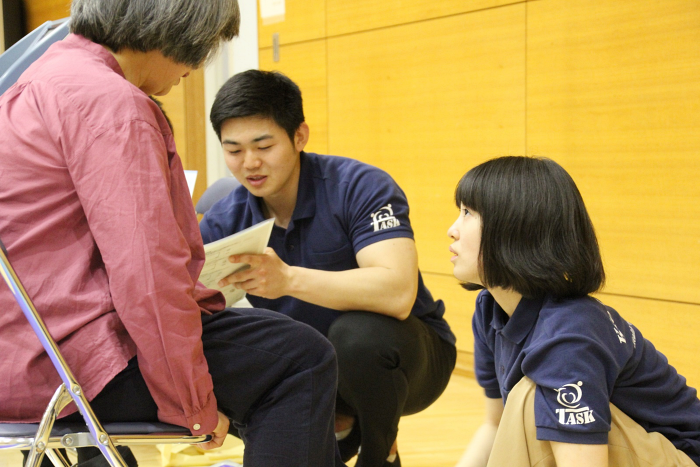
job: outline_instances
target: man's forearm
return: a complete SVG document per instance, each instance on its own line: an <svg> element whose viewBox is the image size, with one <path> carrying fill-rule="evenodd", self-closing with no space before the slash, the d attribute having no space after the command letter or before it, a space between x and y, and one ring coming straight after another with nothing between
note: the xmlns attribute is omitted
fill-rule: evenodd
<svg viewBox="0 0 700 467"><path fill-rule="evenodd" d="M360 310L374 312L402 319L408 318L417 294L417 279L408 283L401 274L383 267L365 267L344 271L334 272L295 267L291 267L288 295L304 301L328 308L346 311L351 310Z"/></svg>

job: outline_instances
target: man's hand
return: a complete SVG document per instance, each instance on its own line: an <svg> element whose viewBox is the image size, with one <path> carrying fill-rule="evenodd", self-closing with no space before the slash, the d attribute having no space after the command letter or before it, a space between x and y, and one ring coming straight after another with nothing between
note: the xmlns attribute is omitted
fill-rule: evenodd
<svg viewBox="0 0 700 467"><path fill-rule="evenodd" d="M229 261L233 263L244 263L250 265L248 269L234 273L218 282L220 287L231 284L235 287L253 295L269 299L275 299L285 295L289 295L288 291L291 280L291 268L279 258L272 248L267 247L263 254L247 254L230 256Z"/></svg>
<svg viewBox="0 0 700 467"><path fill-rule="evenodd" d="M234 255L229 257L230 262L247 264L251 267L244 271L239 271L221 280L219 286L232 285L253 295L270 299L288 296L316 305L341 311L360 310L379 313L401 320L408 318L415 301L418 287L418 265L415 244L412 238L392 238L368 245L355 254L359 267L342 271L329 271L287 265L269 246L261 255Z"/></svg>
<svg viewBox="0 0 700 467"><path fill-rule="evenodd" d="M218 422L216 427L211 434L212 438L210 441L203 443L198 445L203 449L208 450L220 447L223 443L228 433L230 423L229 419L225 415L220 412L217 412L218 416Z"/></svg>

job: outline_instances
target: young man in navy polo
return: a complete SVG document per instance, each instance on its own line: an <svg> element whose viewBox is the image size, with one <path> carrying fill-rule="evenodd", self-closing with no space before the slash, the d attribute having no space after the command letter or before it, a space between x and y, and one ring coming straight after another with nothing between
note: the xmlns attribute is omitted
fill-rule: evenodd
<svg viewBox="0 0 700 467"><path fill-rule="evenodd" d="M223 238L268 218L276 218L268 249L261 255L238 255L230 260L250 264L250 268L223 280L247 292L249 301L255 306L274 310L315 327L332 341L338 355L339 371L336 424L336 434L344 461L354 456L361 445L357 466L367 467L399 465L396 438L400 416L421 411L437 399L447 385L456 360L455 338L444 318L444 303L431 297L418 270L416 249L408 215L409 210L405 194L388 174L375 167L351 159L303 152L310 130L304 119L300 89L283 74L251 70L232 77L218 92L211 113L211 122L222 143L226 164L242 185L212 207L199 224L205 244Z"/></svg>

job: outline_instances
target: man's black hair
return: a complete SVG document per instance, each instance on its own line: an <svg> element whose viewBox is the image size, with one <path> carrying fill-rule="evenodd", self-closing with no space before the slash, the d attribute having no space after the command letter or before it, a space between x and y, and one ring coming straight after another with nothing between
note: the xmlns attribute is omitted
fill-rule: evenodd
<svg viewBox="0 0 700 467"><path fill-rule="evenodd" d="M582 198L572 178L560 165L549 159L525 157L503 157L488 161L472 169L463 176L455 191L455 200L458 207L462 204L481 215L482 229L479 262L480 279L484 287L499 287L516 291L526 297L553 296L557 298L584 296L600 289L606 280L596 235ZM474 290L482 287L476 284L464 284L465 289Z"/></svg>
<svg viewBox="0 0 700 467"><path fill-rule="evenodd" d="M251 117L271 118L279 126L284 129L293 143L295 132L304 121L303 106L301 92L298 86L290 79L282 73L256 70L249 70L233 76L224 84L218 92L211 110L210 119L217 136L221 141L221 127L225 121L232 118Z"/></svg>

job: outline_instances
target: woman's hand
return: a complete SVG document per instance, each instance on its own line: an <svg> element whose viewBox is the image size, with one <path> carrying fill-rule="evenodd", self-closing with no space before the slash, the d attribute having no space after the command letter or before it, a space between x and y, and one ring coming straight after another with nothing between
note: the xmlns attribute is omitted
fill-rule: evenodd
<svg viewBox="0 0 700 467"><path fill-rule="evenodd" d="M499 398L485 398L486 410L486 415L484 423L478 428L471 441L458 463L456 467L483 467L487 465L489 458L504 409L503 401Z"/></svg>
<svg viewBox="0 0 700 467"><path fill-rule="evenodd" d="M210 441L203 443L198 445L203 449L208 450L220 447L223 443L228 433L230 423L229 419L225 415L220 412L217 412L218 416L218 423L215 429L211 434L212 438Z"/></svg>

